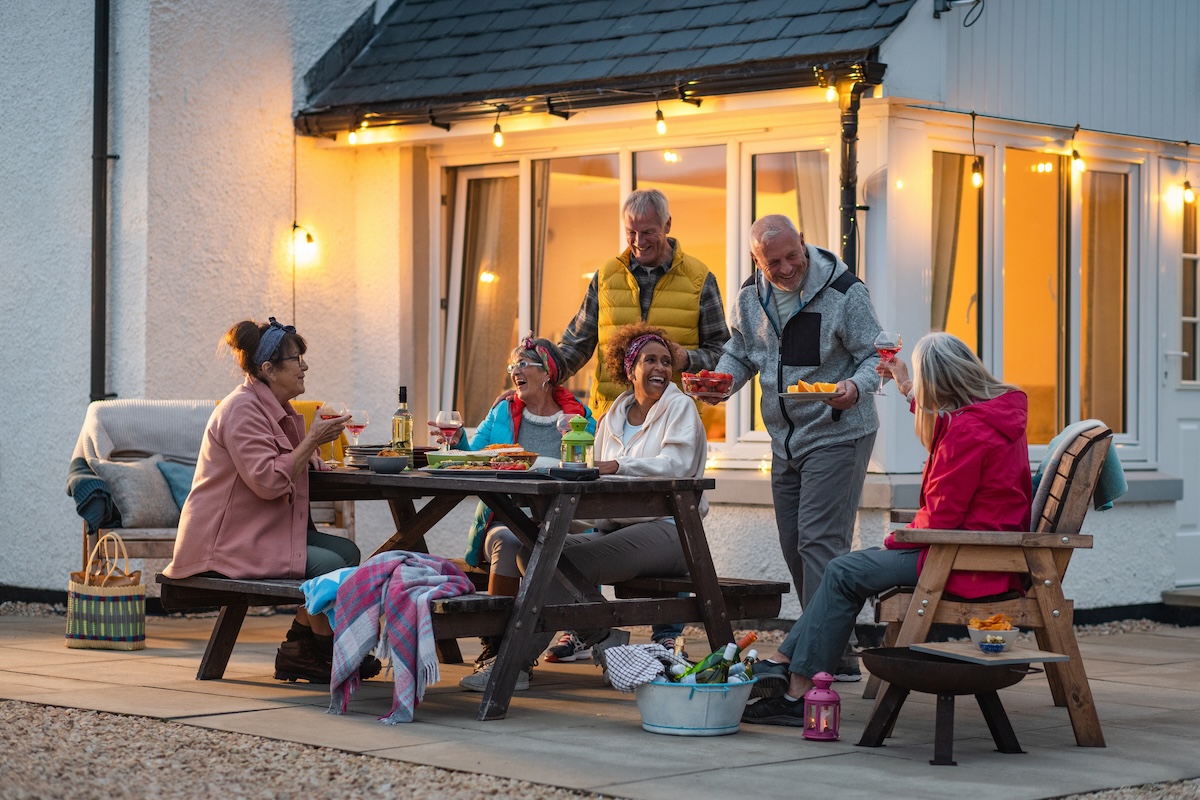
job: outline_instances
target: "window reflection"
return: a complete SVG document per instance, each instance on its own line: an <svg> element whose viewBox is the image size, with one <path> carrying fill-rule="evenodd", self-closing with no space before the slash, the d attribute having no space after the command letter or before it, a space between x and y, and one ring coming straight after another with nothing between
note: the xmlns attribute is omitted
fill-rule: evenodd
<svg viewBox="0 0 1200 800"><path fill-rule="evenodd" d="M729 293L726 280L726 210L727 206L726 149L724 145L645 151L634 154L634 189L658 189L666 195L670 205L672 220L671 237L675 238L684 252L702 261L716 277L723 301L728 305ZM700 410L710 442L725 441L725 407L703 405Z"/></svg>

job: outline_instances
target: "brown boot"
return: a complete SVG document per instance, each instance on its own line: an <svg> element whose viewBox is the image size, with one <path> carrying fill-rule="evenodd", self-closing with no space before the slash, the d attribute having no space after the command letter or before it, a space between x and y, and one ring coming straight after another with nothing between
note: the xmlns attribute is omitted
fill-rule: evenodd
<svg viewBox="0 0 1200 800"><path fill-rule="evenodd" d="M274 678L278 680L289 681L305 680L315 684L329 684L331 680L332 662L322 656L311 641L284 641L276 653Z"/></svg>

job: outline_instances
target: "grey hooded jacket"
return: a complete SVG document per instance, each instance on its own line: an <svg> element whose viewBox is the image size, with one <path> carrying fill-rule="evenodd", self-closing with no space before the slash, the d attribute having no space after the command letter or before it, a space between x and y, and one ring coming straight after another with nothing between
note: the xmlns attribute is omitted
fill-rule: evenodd
<svg viewBox="0 0 1200 800"><path fill-rule="evenodd" d="M731 335L716 369L733 375L735 391L758 373L762 389L760 404L762 417L771 436L773 454L792 460L817 448L857 439L876 431L879 426L874 400L868 393L880 385L875 369L879 358L872 343L881 329L865 285L831 252L807 244L809 267L802 286L800 310L782 325L776 314L771 285L757 268L739 290L731 315ZM853 380L860 396L855 406L842 412L820 402L780 398L779 393L801 378L808 383Z"/></svg>

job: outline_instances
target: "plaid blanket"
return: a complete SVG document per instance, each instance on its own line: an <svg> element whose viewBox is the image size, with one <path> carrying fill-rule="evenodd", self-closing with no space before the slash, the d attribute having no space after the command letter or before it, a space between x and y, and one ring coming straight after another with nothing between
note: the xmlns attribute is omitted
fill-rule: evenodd
<svg viewBox="0 0 1200 800"><path fill-rule="evenodd" d="M430 604L433 599L463 595L475 591L471 582L453 563L435 556L394 550L376 555L363 564L337 588L333 671L331 685L331 713L344 713L360 682L358 667L364 657L378 644L377 656L390 660L394 682L393 703L390 713L380 719L386 724L411 721L427 686L440 678L433 637ZM383 639L380 643L380 617L383 621Z"/></svg>

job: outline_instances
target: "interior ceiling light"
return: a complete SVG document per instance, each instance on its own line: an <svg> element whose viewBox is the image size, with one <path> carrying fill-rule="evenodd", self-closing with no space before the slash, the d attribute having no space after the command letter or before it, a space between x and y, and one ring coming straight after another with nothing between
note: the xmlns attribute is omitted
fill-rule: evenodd
<svg viewBox="0 0 1200 800"><path fill-rule="evenodd" d="M658 106L658 102L656 99L656 110L655 114L656 120L656 129L658 134L661 135L665 134L667 129L663 114L661 110Z"/></svg>

